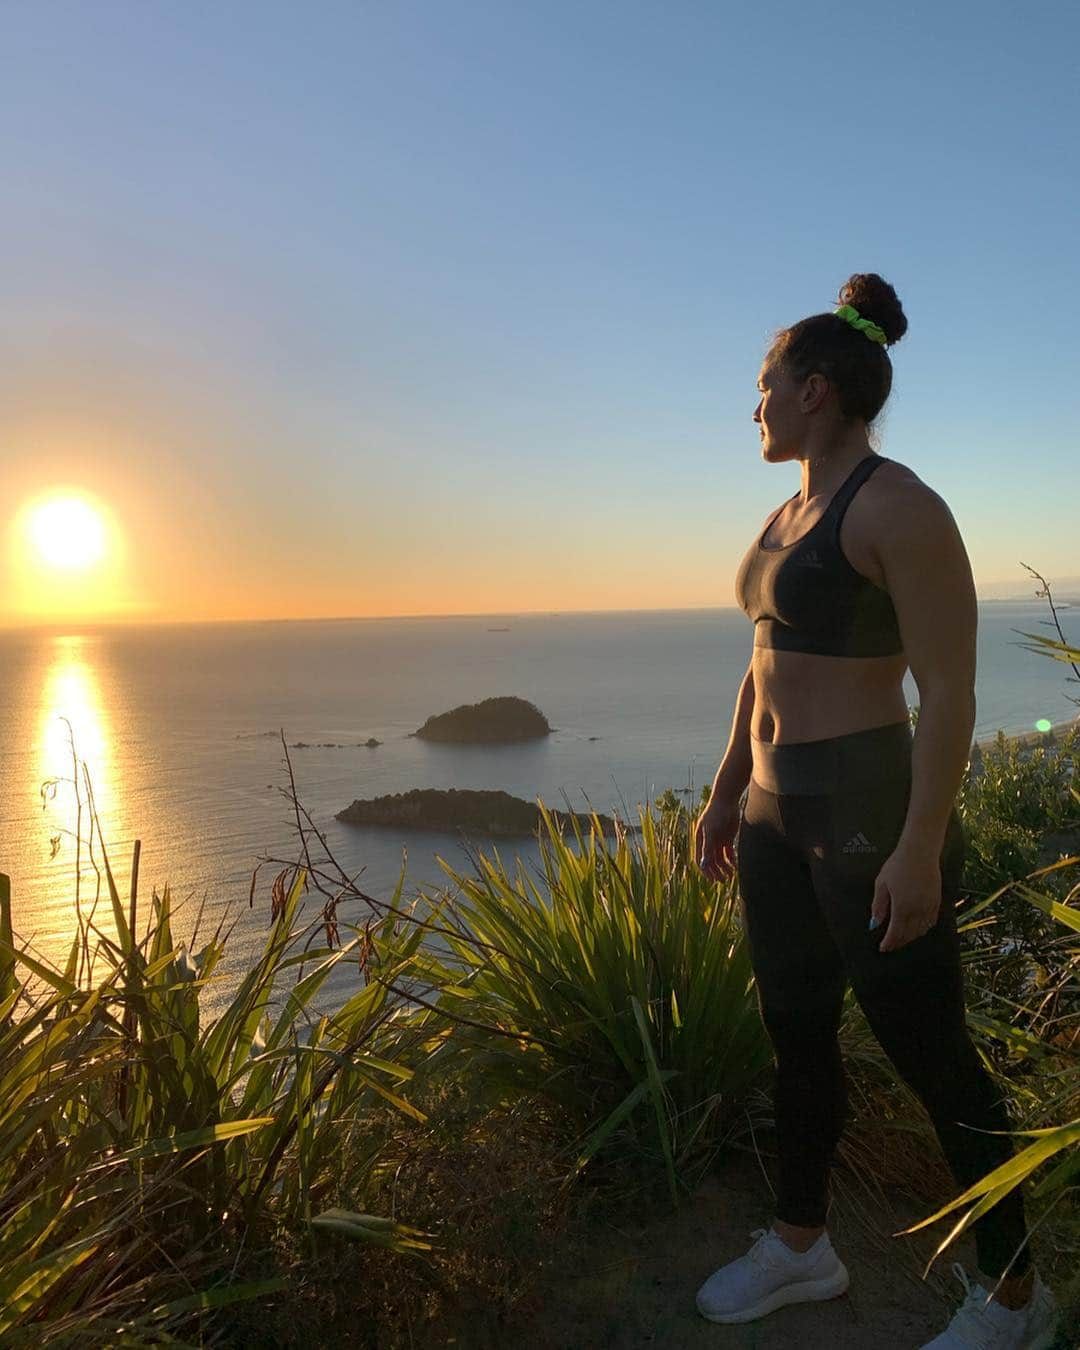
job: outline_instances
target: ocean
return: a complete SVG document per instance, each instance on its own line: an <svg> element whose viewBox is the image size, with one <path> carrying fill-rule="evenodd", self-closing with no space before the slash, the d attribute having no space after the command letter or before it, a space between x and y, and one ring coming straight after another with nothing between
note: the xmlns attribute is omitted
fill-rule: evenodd
<svg viewBox="0 0 1080 1350"><path fill-rule="evenodd" d="M8 694L0 714L0 869L12 877L14 923L40 956L61 960L74 932L75 809L67 718L90 777L114 874L126 893L134 839L142 840L139 892L143 903L168 882L175 902L186 902L173 934L182 939L202 901L212 921L227 907L240 918L228 948L230 963L241 967L262 942L274 865L263 865L252 910L247 906L252 874L261 857L294 859L299 845L280 738L309 745L290 750L299 795L342 865L374 897L390 896L407 849L406 895L445 880L436 855L462 870L469 862L458 837L346 826L333 815L354 799L422 787L496 788L571 809L629 813L667 788L699 788L710 781L726 746L739 684L751 656L752 627L740 610L543 614L6 631L0 637ZM1069 666L1021 648L1021 631L1055 637L1044 602L989 602L980 607L976 737L1031 730L1040 718L1059 723L1076 715ZM430 714L495 695L515 695L536 703L556 730L540 743L490 747L438 745L410 736ZM501 858L537 859L536 843L500 840ZM1069 608L1061 613L1067 639L1080 643L1080 627ZM93 893L94 875L83 851L83 887ZM905 682L909 705L919 701L910 673Z"/></svg>

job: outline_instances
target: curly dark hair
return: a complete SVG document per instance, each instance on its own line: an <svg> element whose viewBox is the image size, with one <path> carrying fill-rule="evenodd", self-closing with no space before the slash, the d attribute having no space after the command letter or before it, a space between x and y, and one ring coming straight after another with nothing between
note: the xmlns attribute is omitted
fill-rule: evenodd
<svg viewBox="0 0 1080 1350"><path fill-rule="evenodd" d="M878 416L890 393L892 382L892 365L885 346L871 339L831 312L811 316L776 334L766 360L798 381L818 372L825 375L836 389L843 417L863 419L868 425ZM907 320L894 288L877 273L853 274L840 289L837 305L852 305L862 318L870 319L882 329L890 346L901 339L908 329Z"/></svg>

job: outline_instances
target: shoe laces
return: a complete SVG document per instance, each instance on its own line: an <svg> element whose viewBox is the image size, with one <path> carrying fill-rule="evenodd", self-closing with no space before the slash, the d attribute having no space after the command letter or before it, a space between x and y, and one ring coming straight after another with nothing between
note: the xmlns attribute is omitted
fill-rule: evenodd
<svg viewBox="0 0 1080 1350"><path fill-rule="evenodd" d="M782 1243L782 1239L773 1231L761 1228L752 1230L751 1236L757 1240L747 1253L747 1257L765 1270L774 1270L778 1268L776 1244Z"/></svg>
<svg viewBox="0 0 1080 1350"><path fill-rule="evenodd" d="M964 1268L959 1262L952 1266L953 1272L963 1285L965 1292L965 1300L950 1323L949 1329L958 1340L976 1350L992 1350L1003 1343L1003 1329L990 1313L990 1297L987 1290L978 1284L972 1285Z"/></svg>

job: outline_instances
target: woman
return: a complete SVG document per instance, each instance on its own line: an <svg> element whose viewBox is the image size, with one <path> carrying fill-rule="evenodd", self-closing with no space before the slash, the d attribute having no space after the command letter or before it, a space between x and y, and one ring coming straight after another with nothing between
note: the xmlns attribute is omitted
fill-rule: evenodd
<svg viewBox="0 0 1080 1350"><path fill-rule="evenodd" d="M737 875L762 1016L775 1053L779 1185L775 1220L747 1254L716 1271L698 1292L698 1311L715 1322L751 1321L786 1303L835 1297L848 1288L848 1276L825 1232L828 1167L844 1125L847 1087L836 1034L848 982L894 1067L922 1098L958 1184L965 1187L1013 1154L1012 1140L980 1131L1008 1131L1011 1122L967 1035L955 913L966 842L953 801L965 770L974 725L977 609L970 563L948 505L909 469L872 451L868 433L890 393L892 371L887 349L908 327L895 291L877 274L856 274L842 287L836 312L812 316L778 333L762 366L755 417L767 463L799 462L802 489L769 516L738 570L735 597L755 625L753 656L739 693L729 744L694 832L697 864L714 881ZM1054 1301L1030 1265L1021 1194L1016 1189L974 1224L979 1266L994 1298L956 1267L969 1297L934 1347L1047 1345ZM920 714L913 739L902 682L909 666L920 691Z"/></svg>

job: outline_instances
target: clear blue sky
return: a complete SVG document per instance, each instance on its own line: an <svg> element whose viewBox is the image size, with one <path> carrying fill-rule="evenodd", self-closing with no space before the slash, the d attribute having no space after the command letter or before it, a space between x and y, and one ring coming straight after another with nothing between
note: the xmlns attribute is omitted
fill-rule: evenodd
<svg viewBox="0 0 1080 1350"><path fill-rule="evenodd" d="M0 12L4 289L0 390L7 521L29 496L63 485L87 490L112 509L128 560L115 607L155 618L729 605L737 563L768 510L799 488L797 466L765 466L751 419L758 366L772 330L831 305L852 270L878 270L896 286L909 318L879 447L942 492L961 526L982 595L1030 590L1020 558L1060 584L1080 586L1080 269L1075 248L1080 212L1080 8L1076 4L654 3L493 3L9 3Z"/></svg>

